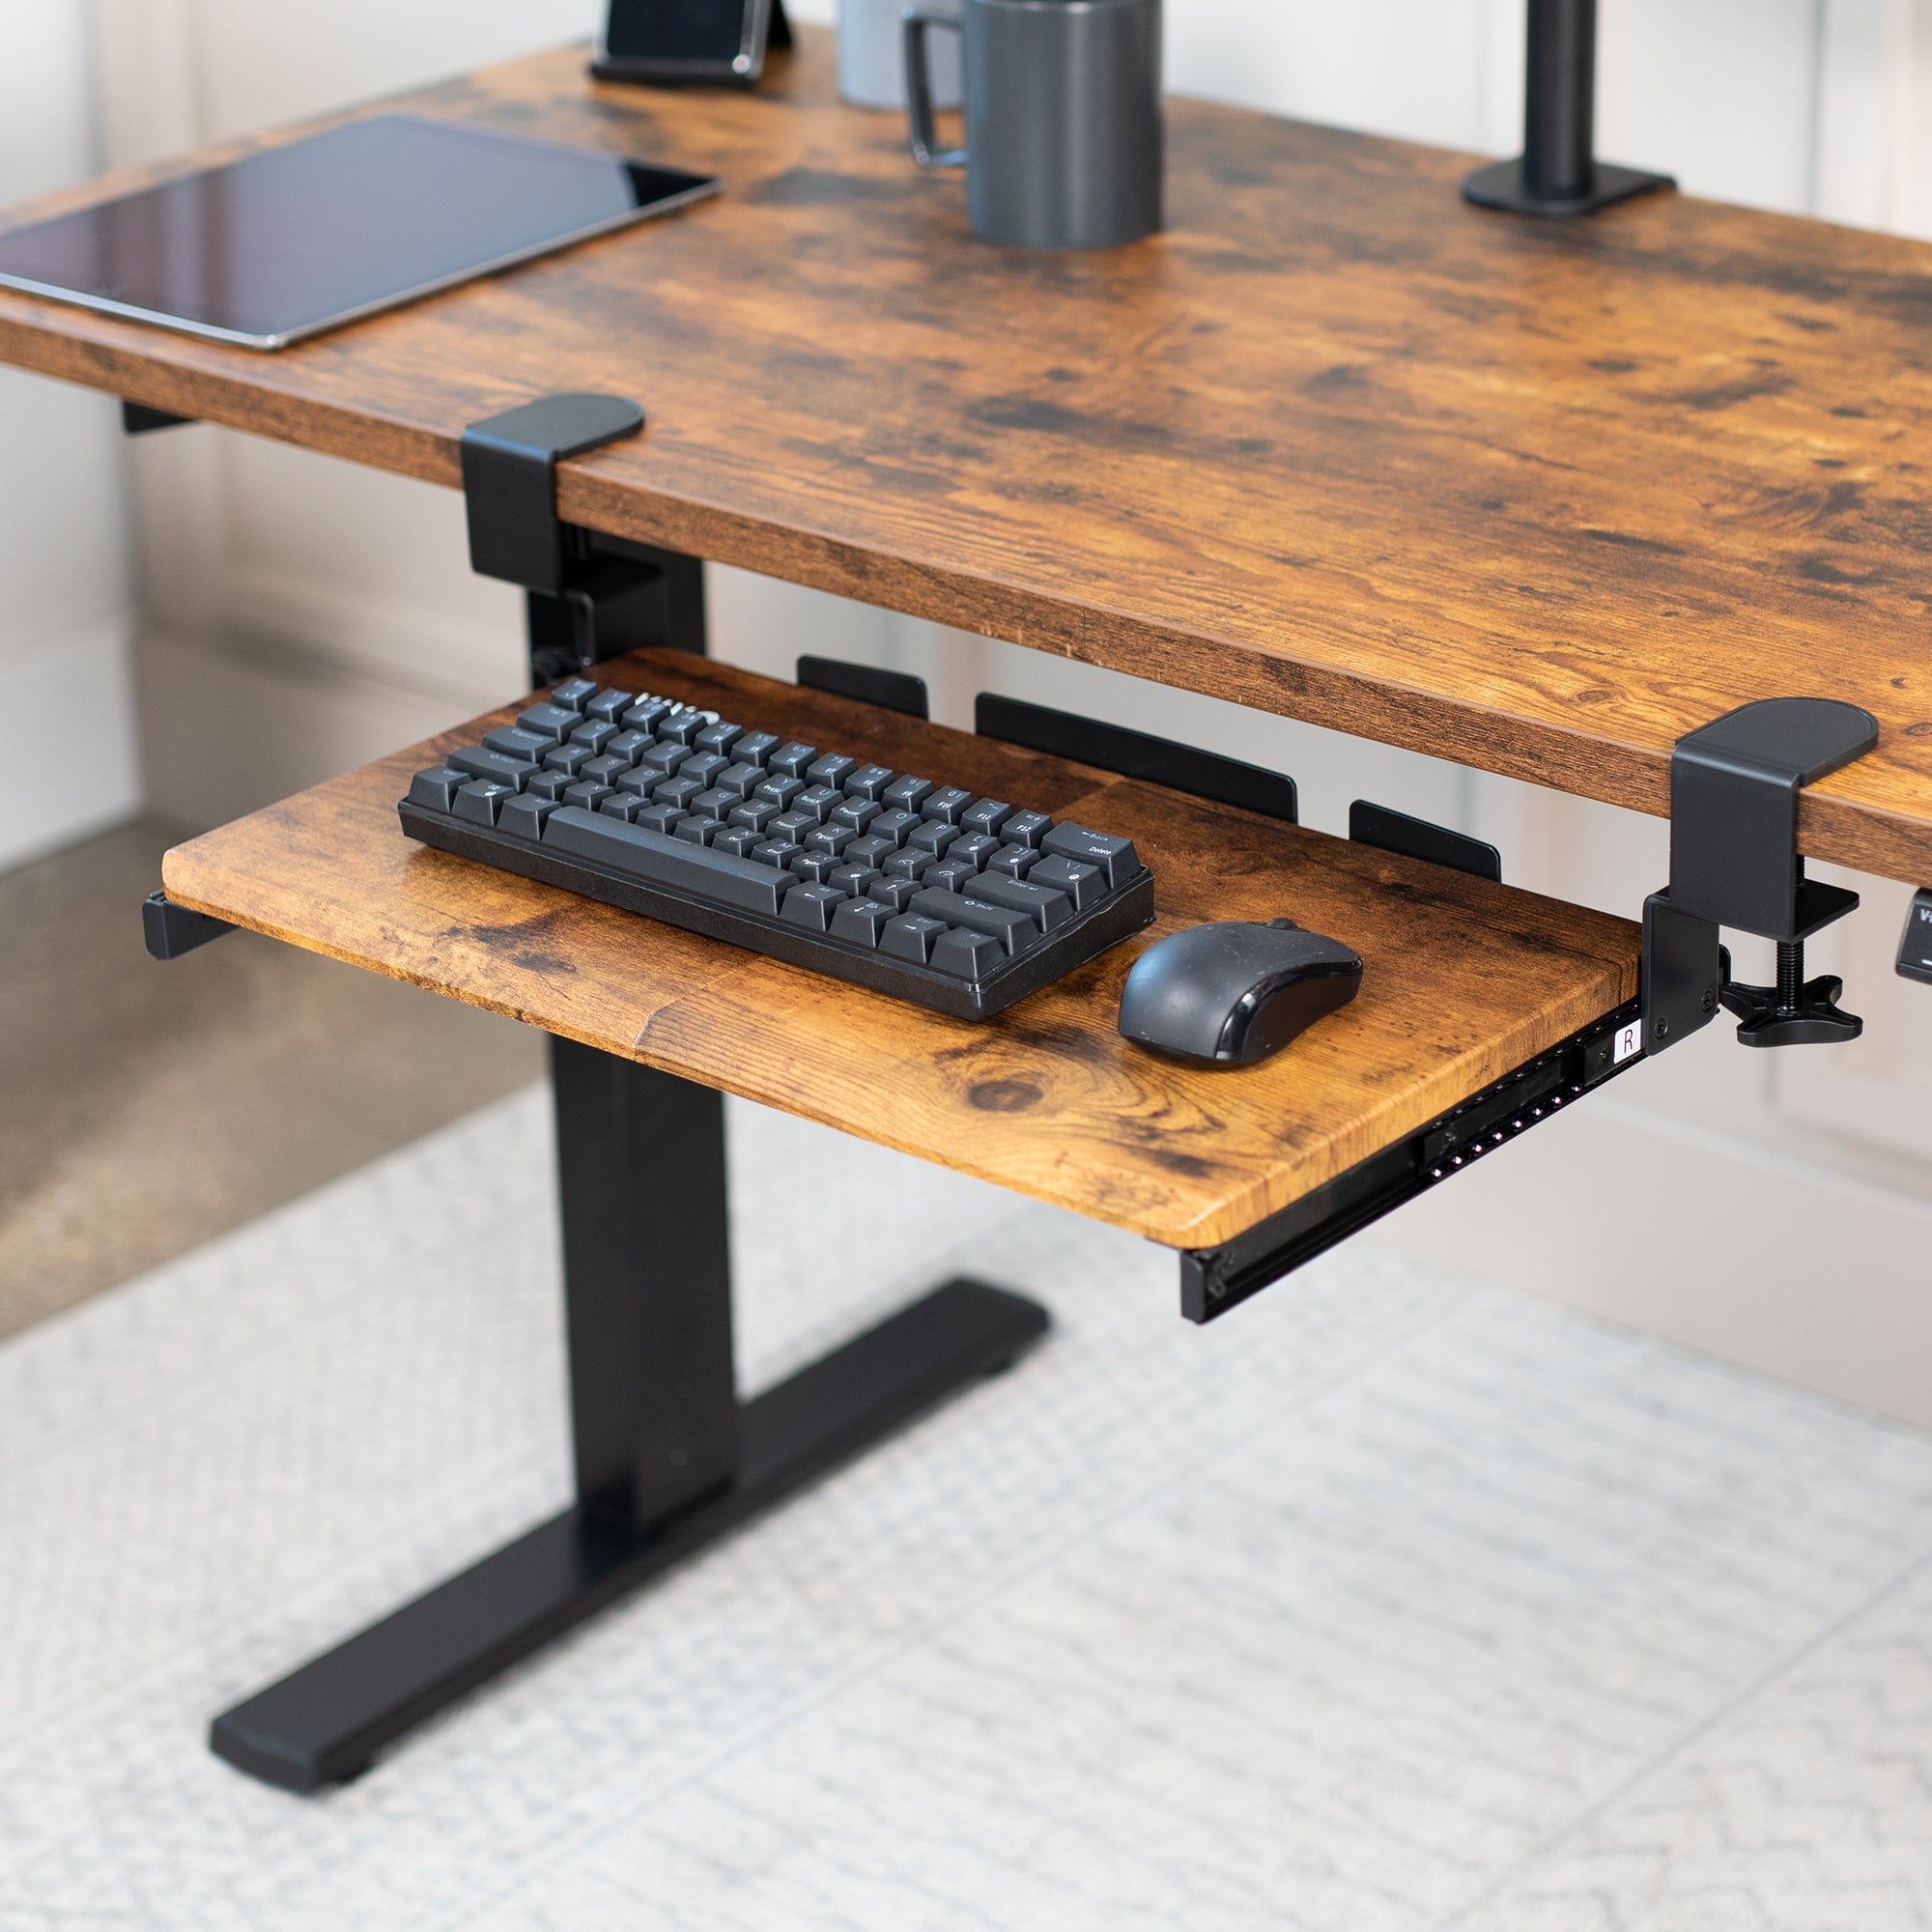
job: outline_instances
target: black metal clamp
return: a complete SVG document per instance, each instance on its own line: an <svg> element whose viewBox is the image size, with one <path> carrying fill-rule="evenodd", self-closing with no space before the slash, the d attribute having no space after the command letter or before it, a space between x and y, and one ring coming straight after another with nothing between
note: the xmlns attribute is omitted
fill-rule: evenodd
<svg viewBox="0 0 1932 1932"><path fill-rule="evenodd" d="M556 514L555 464L640 432L645 419L642 408L623 397L558 393L472 423L463 434L461 454L471 565L478 573L516 583L526 589L533 683L543 685L626 650L656 645L704 652L702 564L688 555L563 523Z"/></svg>
<svg viewBox="0 0 1932 1932"><path fill-rule="evenodd" d="M1489 164L1467 176L1462 187L1466 200L1512 213L1558 216L1592 213L1644 193L1676 186L1672 176L1598 161L1593 151L1597 14L1596 0L1528 0L1524 151L1520 157Z"/></svg>
<svg viewBox="0 0 1932 1932"><path fill-rule="evenodd" d="M1671 758L1671 883L1645 903L1641 992L1644 1051L1654 1056L1711 1022L1720 1005L1739 1016L1739 1041L1758 1048L1856 1039L1863 1021L1837 1007L1843 983L1833 975L1804 980L1804 942L1859 905L1857 893L1806 878L1796 834L1799 791L1873 749L1879 733L1875 718L1858 706L1835 700L1789 697L1757 700L1680 739ZM1734 982L1719 928L1726 925L1772 939L1778 945L1776 985L1760 988Z"/></svg>
<svg viewBox="0 0 1932 1932"><path fill-rule="evenodd" d="M1921 888L1917 892L1909 909L1897 957L1895 970L1899 976L1932 984L1932 888Z"/></svg>

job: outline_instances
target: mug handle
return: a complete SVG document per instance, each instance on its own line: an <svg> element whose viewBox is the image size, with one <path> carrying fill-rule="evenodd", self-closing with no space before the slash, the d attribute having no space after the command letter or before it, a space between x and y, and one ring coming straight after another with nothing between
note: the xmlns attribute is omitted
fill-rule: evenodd
<svg viewBox="0 0 1932 1932"><path fill-rule="evenodd" d="M952 15L906 7L901 14L906 89L912 153L919 165L929 170L966 166L967 149L936 150L936 132L927 46L927 30L933 27L962 33L961 22Z"/></svg>

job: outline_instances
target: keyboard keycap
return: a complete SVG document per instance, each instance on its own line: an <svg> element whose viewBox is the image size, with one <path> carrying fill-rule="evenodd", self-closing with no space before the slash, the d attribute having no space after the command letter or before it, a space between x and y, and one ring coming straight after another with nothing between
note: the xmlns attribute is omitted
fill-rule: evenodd
<svg viewBox="0 0 1932 1932"><path fill-rule="evenodd" d="M770 802L754 798L737 807L726 815L733 826L752 830L764 837L772 823L780 814L779 807Z"/></svg>
<svg viewBox="0 0 1932 1932"><path fill-rule="evenodd" d="M499 830L535 841L540 839L543 823L555 807L548 802L527 796L512 796L500 801L497 823Z"/></svg>
<svg viewBox="0 0 1932 1932"><path fill-rule="evenodd" d="M879 868L895 849L891 840L868 834L851 840L843 850L848 863L860 864Z"/></svg>
<svg viewBox="0 0 1932 1932"><path fill-rule="evenodd" d="M676 744L688 750L692 748L698 733L715 720L714 715L692 707L677 707L659 722L656 730L659 741Z"/></svg>
<svg viewBox="0 0 1932 1932"><path fill-rule="evenodd" d="M757 832L732 825L727 825L720 830L715 839L711 841L715 848L740 858L750 858L762 839Z"/></svg>
<svg viewBox="0 0 1932 1932"><path fill-rule="evenodd" d="M584 713L587 718L599 719L615 724L636 701L639 695L606 688L585 703Z"/></svg>
<svg viewBox="0 0 1932 1932"><path fill-rule="evenodd" d="M866 764L847 775L843 781L843 788L848 797L875 804L881 803L884 790L894 778L894 773L885 767L875 764Z"/></svg>
<svg viewBox="0 0 1932 1932"><path fill-rule="evenodd" d="M802 782L805 770L818 755L816 748L798 741L790 741L774 753L767 761L767 770L775 775L800 779Z"/></svg>
<svg viewBox="0 0 1932 1932"><path fill-rule="evenodd" d="M882 863L881 870L885 876L916 880L933 862L930 854L919 848L908 848L891 855Z"/></svg>
<svg viewBox="0 0 1932 1932"><path fill-rule="evenodd" d="M897 849L905 843L907 838L923 822L917 813L900 808L888 808L869 823L867 830L870 835L888 839L894 849Z"/></svg>
<svg viewBox="0 0 1932 1932"><path fill-rule="evenodd" d="M791 810L809 812L815 823L824 824L842 801L842 794L828 785L814 784L800 793L792 802Z"/></svg>
<svg viewBox="0 0 1932 1932"><path fill-rule="evenodd" d="M634 729L648 735L654 735L656 726L673 708L668 700L653 696L648 696L641 699L623 715L621 722L626 729Z"/></svg>
<svg viewBox="0 0 1932 1932"><path fill-rule="evenodd" d="M1071 899L1077 911L1084 911L1104 896L1106 888L1102 875L1096 867L1079 864L1059 855L1042 857L1027 874L1027 883L1061 892Z"/></svg>
<svg viewBox="0 0 1932 1932"><path fill-rule="evenodd" d="M896 809L918 813L923 803L935 790L932 781L920 778L907 776L900 778L888 785L881 796L881 802L889 809Z"/></svg>
<svg viewBox="0 0 1932 1932"><path fill-rule="evenodd" d="M966 862L977 873L999 850L999 840L989 836L965 832L962 827L962 836L947 850L946 857L954 862Z"/></svg>
<svg viewBox="0 0 1932 1932"><path fill-rule="evenodd" d="M957 828L964 813L973 801L972 794L958 787L948 787L935 791L926 797L920 809L923 816L935 822Z"/></svg>
<svg viewBox="0 0 1932 1932"><path fill-rule="evenodd" d="M803 847L795 841L783 838L767 838L755 847L752 857L754 862L789 873L790 867L803 854Z"/></svg>
<svg viewBox="0 0 1932 1932"><path fill-rule="evenodd" d="M678 821L672 836L685 841L702 846L709 846L723 828L719 820L689 813Z"/></svg>
<svg viewBox="0 0 1932 1932"><path fill-rule="evenodd" d="M704 788L696 780L685 778L681 774L665 781L653 788L652 797L655 802L673 805L688 812L691 809L692 802Z"/></svg>
<svg viewBox="0 0 1932 1932"><path fill-rule="evenodd" d="M889 954L924 964L930 959L934 944L948 929L944 923L916 914L905 914L890 919L880 931L879 950Z"/></svg>
<svg viewBox="0 0 1932 1932"><path fill-rule="evenodd" d="M795 876L817 885L827 884L833 872L840 867L842 861L834 853L806 848L791 863L789 868Z"/></svg>
<svg viewBox="0 0 1932 1932"><path fill-rule="evenodd" d="M704 727L694 741L694 749L705 753L730 754L730 749L737 739L744 735L744 727L728 722L720 721Z"/></svg>
<svg viewBox="0 0 1932 1932"><path fill-rule="evenodd" d="M940 820L928 820L912 833L906 842L906 850L923 852L935 858L944 852L959 836L956 829Z"/></svg>
<svg viewBox="0 0 1932 1932"><path fill-rule="evenodd" d="M629 775L630 767L623 758L606 754L589 758L580 769L579 778L614 787L618 779Z"/></svg>
<svg viewBox="0 0 1932 1932"><path fill-rule="evenodd" d="M880 808L871 802L848 796L844 802L837 807L832 813L832 823L847 825L855 831L863 831L872 819L880 815Z"/></svg>
<svg viewBox="0 0 1932 1932"><path fill-rule="evenodd" d="M1037 852L1045 836L1052 828L1053 822L1047 814L1032 810L1022 810L1015 813L1001 826L1001 838L1009 844L1016 844Z"/></svg>
<svg viewBox="0 0 1932 1932"><path fill-rule="evenodd" d="M632 822L645 829L668 836L688 814L675 805L639 802L634 810Z"/></svg>
<svg viewBox="0 0 1932 1932"><path fill-rule="evenodd" d="M613 791L598 801L595 809L602 813L630 822L635 819L646 803L634 793Z"/></svg>
<svg viewBox="0 0 1932 1932"><path fill-rule="evenodd" d="M529 761L507 756L501 753L477 746L464 748L450 754L448 764L473 778L493 780L514 792L520 790L525 780L533 775L537 767Z"/></svg>
<svg viewBox="0 0 1932 1932"><path fill-rule="evenodd" d="M519 714L517 722L519 727L556 741L564 740L580 722L576 714L561 706L543 702Z"/></svg>
<svg viewBox="0 0 1932 1932"><path fill-rule="evenodd" d="M884 926L895 914L892 908L869 897L842 902L834 913L831 928L834 937L845 939L868 948L877 947Z"/></svg>
<svg viewBox="0 0 1932 1932"><path fill-rule="evenodd" d="M802 841L808 849L839 854L857 838L852 828L832 823L816 827L805 834Z"/></svg>
<svg viewBox="0 0 1932 1932"><path fill-rule="evenodd" d="M1012 807L997 800L981 799L972 805L962 815L960 822L962 833L997 836L1001 827L1012 813Z"/></svg>
<svg viewBox="0 0 1932 1932"><path fill-rule="evenodd" d="M680 768L690 754L686 748L674 743L655 742L640 752L636 768L640 772L654 772L660 781Z"/></svg>
<svg viewBox="0 0 1932 1932"><path fill-rule="evenodd" d="M969 980L978 980L998 967L1006 955L998 939L972 929L955 927L942 934L933 947L930 962L934 968Z"/></svg>
<svg viewBox="0 0 1932 1932"><path fill-rule="evenodd" d="M726 820L737 808L737 800L729 793L717 786L698 794L692 802L691 810L722 821Z"/></svg>
<svg viewBox="0 0 1932 1932"><path fill-rule="evenodd" d="M627 728L619 731L604 748L604 755L621 758L626 766L634 766L654 742L648 733L633 728Z"/></svg>
<svg viewBox="0 0 1932 1932"><path fill-rule="evenodd" d="M802 775L813 783L842 792L846 777L858 768L856 760L849 756L834 753L824 754L811 763Z"/></svg>
<svg viewBox="0 0 1932 1932"><path fill-rule="evenodd" d="M709 788L730 762L720 753L696 751L677 767L677 776L681 779L693 779L698 781L700 788Z"/></svg>
<svg viewBox="0 0 1932 1932"><path fill-rule="evenodd" d="M881 876L876 868L847 862L840 865L828 876L827 883L838 888L849 898L868 895L871 887Z"/></svg>
<svg viewBox="0 0 1932 1932"><path fill-rule="evenodd" d="M454 816L495 826L501 802L517 795L515 789L489 779L470 779L457 790L453 804Z"/></svg>
<svg viewBox="0 0 1932 1932"><path fill-rule="evenodd" d="M987 862L983 869L987 873L1001 875L1015 879L1023 879L1039 855L1021 844L1004 844Z"/></svg>
<svg viewBox="0 0 1932 1932"><path fill-rule="evenodd" d="M780 750L781 741L773 733L758 730L750 732L735 742L731 749L732 754L736 759L765 769L774 751Z"/></svg>
<svg viewBox="0 0 1932 1932"><path fill-rule="evenodd" d="M1043 934L1073 918L1075 908L1069 895L1060 891L1015 879L989 869L972 881L965 891L967 898L1026 913Z"/></svg>
<svg viewBox="0 0 1932 1932"><path fill-rule="evenodd" d="M512 726L498 728L487 733L482 743L487 748L526 762L538 763L554 742L549 735Z"/></svg>
<svg viewBox="0 0 1932 1932"><path fill-rule="evenodd" d="M781 813L770 823L770 836L785 838L802 844L806 833L816 828L817 821L811 814L794 810Z"/></svg>
<svg viewBox="0 0 1932 1932"><path fill-rule="evenodd" d="M546 753L542 761L544 768L563 773L574 780L592 754L586 747L566 742Z"/></svg>
<svg viewBox="0 0 1932 1932"><path fill-rule="evenodd" d="M523 792L525 796L537 798L552 803L559 802L568 786L574 780L568 772L546 768L540 770L524 782Z"/></svg>
<svg viewBox="0 0 1932 1932"><path fill-rule="evenodd" d="M606 744L617 735L618 727L613 722L602 719L590 719L579 724L570 734L570 742L583 746L594 755L601 753Z"/></svg>
<svg viewBox="0 0 1932 1932"><path fill-rule="evenodd" d="M913 901L913 911L954 927L961 927L992 937L1006 955L1015 954L1037 941L1041 933L1030 913L979 902L947 891L924 890Z"/></svg>
<svg viewBox="0 0 1932 1932"><path fill-rule="evenodd" d="M579 677L567 680L554 687L549 695L550 703L573 713L582 714L586 703L597 694L598 688L592 681Z"/></svg>
<svg viewBox="0 0 1932 1932"><path fill-rule="evenodd" d="M811 931L823 933L829 930L835 913L843 902L843 895L826 885L808 882L796 885L785 894L781 909L781 917L787 922L805 925Z"/></svg>
<svg viewBox="0 0 1932 1932"><path fill-rule="evenodd" d="M447 766L439 766L420 771L412 778L409 797L412 803L444 811L453 811L456 792L470 780L468 774Z"/></svg>
<svg viewBox="0 0 1932 1932"><path fill-rule="evenodd" d="M1095 867L1102 873L1110 890L1117 890L1141 869L1132 841L1096 833L1076 824L1065 823L1056 826L1042 839L1042 848L1045 853Z"/></svg>
<svg viewBox="0 0 1932 1932"><path fill-rule="evenodd" d="M750 797L762 781L762 775L757 766L742 761L730 763L714 781L716 788L729 792L736 799L741 801Z"/></svg>
<svg viewBox="0 0 1932 1932"><path fill-rule="evenodd" d="M867 896L889 905L895 915L906 912L922 888L918 879L893 876L882 872L867 888Z"/></svg>
<svg viewBox="0 0 1932 1932"><path fill-rule="evenodd" d="M693 845L647 829L564 807L553 813L544 829L544 844L560 852L590 859L641 881L747 911L776 914L792 888L788 874L712 848Z"/></svg>
<svg viewBox="0 0 1932 1932"><path fill-rule="evenodd" d="M581 778L566 787L563 797L565 805L592 811L606 798L613 795L613 788L591 780Z"/></svg>
<svg viewBox="0 0 1932 1932"><path fill-rule="evenodd" d="M804 781L796 778L779 774L766 779L755 787L753 795L753 799L770 802L781 811L789 810L792 801L806 789Z"/></svg>
<svg viewBox="0 0 1932 1932"><path fill-rule="evenodd" d="M954 860L950 855L941 858L928 866L921 875L921 885L955 893L963 891L966 885L978 876L970 863L964 860Z"/></svg>

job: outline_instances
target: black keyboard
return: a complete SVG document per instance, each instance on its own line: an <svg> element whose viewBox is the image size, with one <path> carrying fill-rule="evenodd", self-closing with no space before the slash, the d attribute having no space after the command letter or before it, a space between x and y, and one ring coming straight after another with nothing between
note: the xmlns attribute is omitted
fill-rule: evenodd
<svg viewBox="0 0 1932 1932"><path fill-rule="evenodd" d="M945 782L944 775L908 775L658 696L610 689L575 677L442 765L417 773L399 809L405 833L428 844L962 1017L986 1017L1078 966L1154 918L1152 877L1128 840Z"/></svg>

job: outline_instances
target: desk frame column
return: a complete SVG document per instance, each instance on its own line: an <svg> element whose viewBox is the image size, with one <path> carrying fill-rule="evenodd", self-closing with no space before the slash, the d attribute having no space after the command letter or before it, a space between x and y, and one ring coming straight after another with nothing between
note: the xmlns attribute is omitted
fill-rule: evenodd
<svg viewBox="0 0 1932 1932"><path fill-rule="evenodd" d="M596 1611L909 1422L960 1388L1009 1366L1048 1328L1047 1313L1035 1301L970 1279L952 1279L756 1398L741 1400L734 1380L724 1102L722 1094L660 1070L553 1036L566 1328L577 1498L560 1514L214 1719L210 1742L216 1754L266 1782L304 1793L355 1777L409 1729ZM680 642L702 651L702 630L685 621Z"/></svg>

